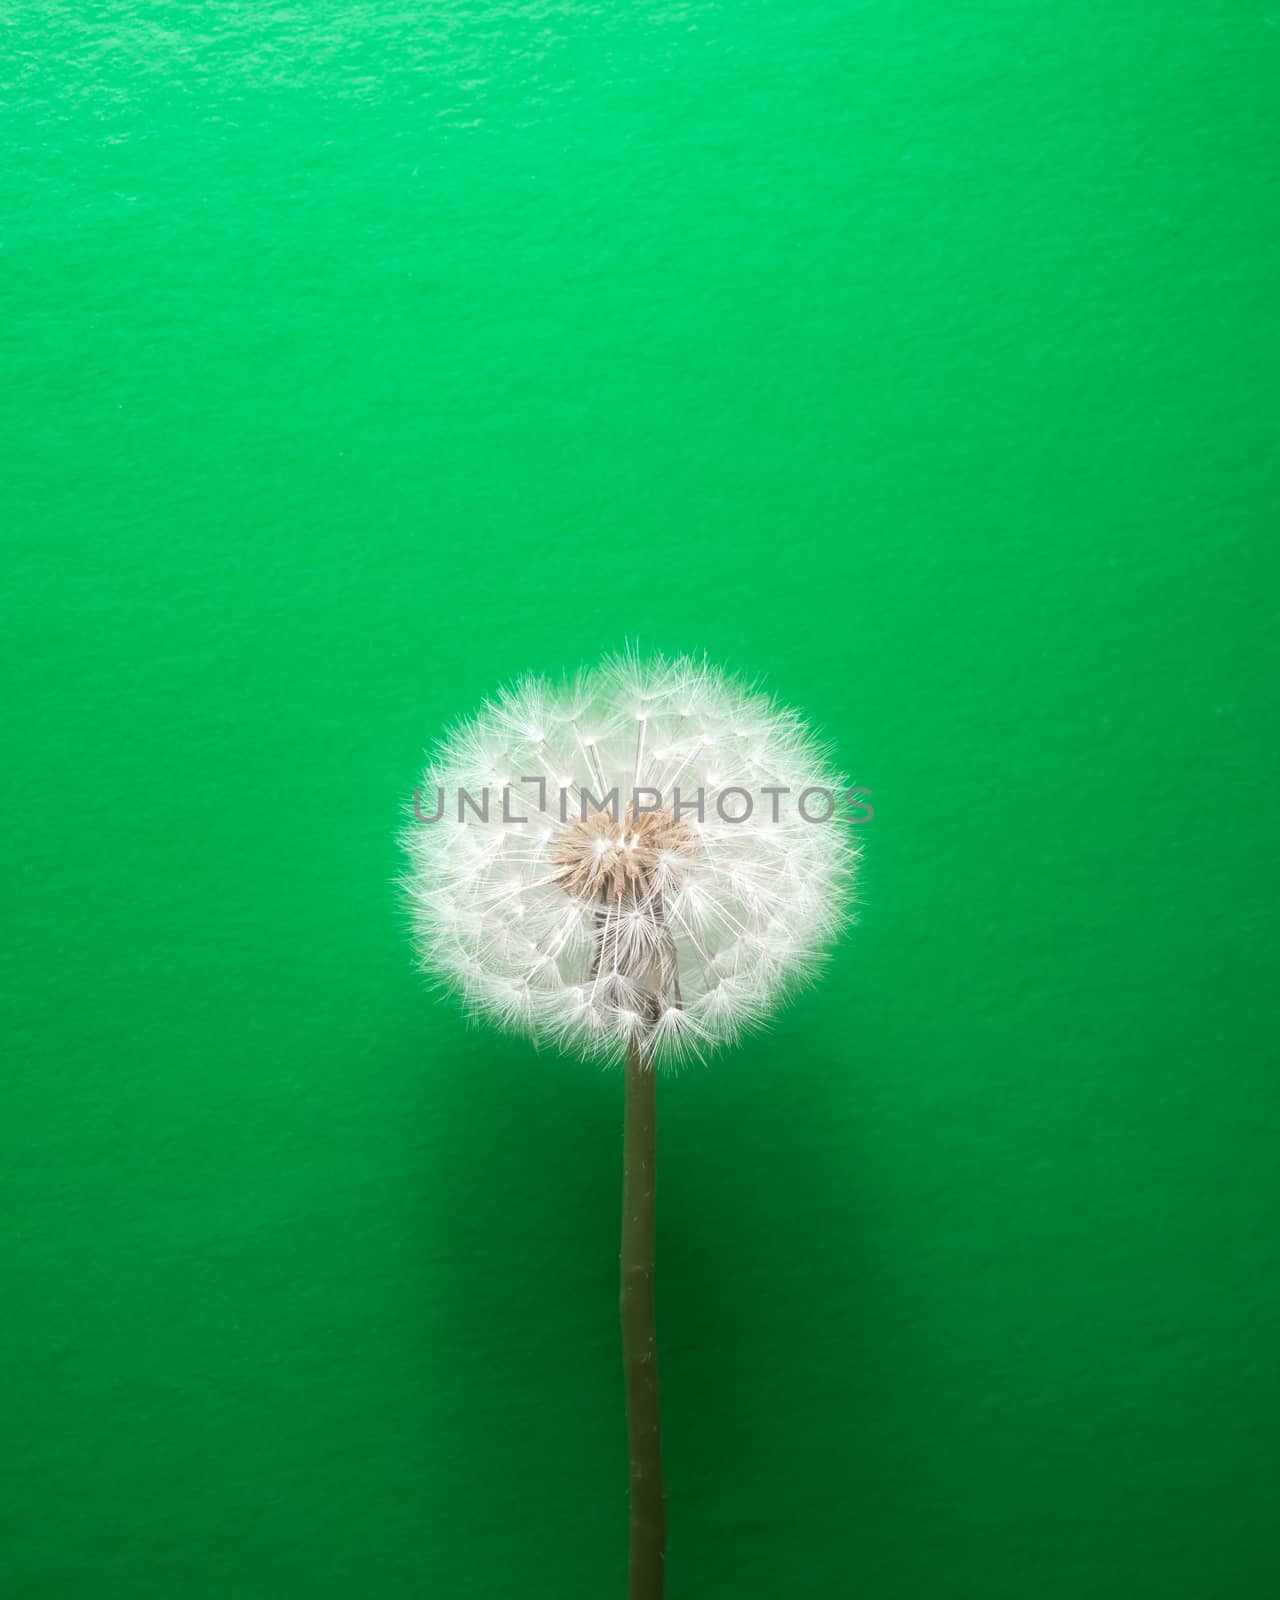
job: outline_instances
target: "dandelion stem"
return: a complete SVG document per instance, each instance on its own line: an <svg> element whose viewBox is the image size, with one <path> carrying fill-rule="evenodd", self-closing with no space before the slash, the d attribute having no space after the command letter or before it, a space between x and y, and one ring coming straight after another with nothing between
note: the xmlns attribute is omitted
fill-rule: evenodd
<svg viewBox="0 0 1280 1600"><path fill-rule="evenodd" d="M665 1548L665 1517L661 1454L659 1395L654 1306L656 1135L656 1071L652 1060L637 1041L630 1043L626 1054L620 1288L620 1308L627 1411L630 1472L630 1523L629 1600L662 1600Z"/></svg>

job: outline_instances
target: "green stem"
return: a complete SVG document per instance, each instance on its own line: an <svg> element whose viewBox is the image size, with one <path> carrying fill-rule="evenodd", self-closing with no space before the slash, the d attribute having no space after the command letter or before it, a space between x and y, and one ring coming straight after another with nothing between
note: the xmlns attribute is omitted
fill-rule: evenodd
<svg viewBox="0 0 1280 1600"><path fill-rule="evenodd" d="M620 1275L620 1307L627 1410L630 1469L630 1527L629 1600L662 1600L665 1547L665 1518L660 1436L659 1392L654 1305L656 1150L656 1069L638 1044L627 1049L623 1152L624 1161Z"/></svg>

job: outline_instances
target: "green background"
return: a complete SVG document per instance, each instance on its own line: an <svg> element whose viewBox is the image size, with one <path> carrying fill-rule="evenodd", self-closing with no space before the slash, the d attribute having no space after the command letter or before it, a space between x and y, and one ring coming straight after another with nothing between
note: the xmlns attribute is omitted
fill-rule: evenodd
<svg viewBox="0 0 1280 1600"><path fill-rule="evenodd" d="M415 978L396 888L398 815L438 728L513 673L576 667L629 639L755 672L832 736L853 779L874 789L861 920L820 986L740 1054L661 1084L659 1294L670 1522L669 1597L1257 1598L1276 1594L1280 1307L1274 1054L1276 490L1278 13L1271 4L1027 3L166 4L6 8L3 129L4 820L2 1555L5 1594L25 1597L612 1596L624 1586L626 1473L615 1289L621 1080L467 1028Z"/></svg>

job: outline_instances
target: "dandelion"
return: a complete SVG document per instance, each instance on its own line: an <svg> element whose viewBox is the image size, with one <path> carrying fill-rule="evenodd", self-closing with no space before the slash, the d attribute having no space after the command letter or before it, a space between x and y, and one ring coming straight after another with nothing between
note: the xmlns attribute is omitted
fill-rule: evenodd
<svg viewBox="0 0 1280 1600"><path fill-rule="evenodd" d="M769 697L702 662L626 654L560 687L530 678L508 688L455 728L434 751L415 797L415 822L405 836L410 865L407 884L421 966L478 1017L569 1052L625 1062L622 1314L632 1472L631 1600L654 1600L662 1588L663 1510L652 1304L656 1068L710 1055L766 1022L781 1000L816 974L846 917L857 856L842 803L846 784L802 719Z"/></svg>

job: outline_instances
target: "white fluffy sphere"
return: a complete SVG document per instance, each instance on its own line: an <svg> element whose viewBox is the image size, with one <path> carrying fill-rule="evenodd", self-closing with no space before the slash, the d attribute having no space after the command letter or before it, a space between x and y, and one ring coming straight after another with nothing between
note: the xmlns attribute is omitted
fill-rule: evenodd
<svg viewBox="0 0 1280 1600"><path fill-rule="evenodd" d="M502 692L449 734L430 756L405 839L410 861L408 887L421 966L462 996L474 1014L563 1048L616 1058L630 1043L657 1064L705 1054L764 1021L786 991L811 977L846 918L857 852L849 826L844 781L800 718L737 680L692 659L637 658L615 658L563 687L530 678Z"/></svg>

